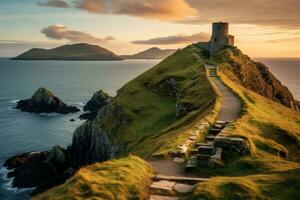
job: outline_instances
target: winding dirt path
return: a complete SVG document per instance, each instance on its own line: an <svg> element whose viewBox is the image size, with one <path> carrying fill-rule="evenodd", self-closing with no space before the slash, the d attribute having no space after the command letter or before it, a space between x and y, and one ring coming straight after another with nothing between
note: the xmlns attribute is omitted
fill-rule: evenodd
<svg viewBox="0 0 300 200"><path fill-rule="evenodd" d="M223 102L217 120L228 122L237 120L240 116L241 110L241 103L237 96L225 85L217 78L217 66L209 65L205 65L207 72L208 78L211 84L215 85L217 90L221 93ZM196 178L202 177L201 178L205 179L205 174L202 174L196 170L191 171L186 173L184 163L177 163L170 159L157 159L155 160L147 160L153 167L159 175L168 176L175 176L180 179L185 177ZM156 192L152 189L159 185L163 188L165 185L161 182L156 182L151 187L152 191L152 195L149 200L164 200L168 199L173 200L186 199L186 198L170 196L155 196ZM191 187L193 186L186 185L183 187ZM174 182L174 184L179 184L178 182ZM168 180L166 183L171 184Z"/></svg>
<svg viewBox="0 0 300 200"><path fill-rule="evenodd" d="M223 102L218 118L218 120L227 121L233 121L237 120L240 116L241 109L241 105L240 101L236 95L225 85L215 76L218 74L210 74L209 72L209 76L208 79L213 82L221 93L222 95ZM208 71L214 71L216 70L216 66L206 64L205 66Z"/></svg>
<svg viewBox="0 0 300 200"><path fill-rule="evenodd" d="M233 121L237 120L240 116L241 109L241 105L240 101L236 95L225 85L217 78L216 70L216 66L206 64L205 66L208 71L208 78L210 82L213 82L222 95L223 102L221 108L218 118L218 120L225 121ZM156 159L147 161L153 166L157 173L170 176L183 176L196 177L203 176L203 174L199 174L195 171L187 173L185 171L183 164L177 163L170 159Z"/></svg>

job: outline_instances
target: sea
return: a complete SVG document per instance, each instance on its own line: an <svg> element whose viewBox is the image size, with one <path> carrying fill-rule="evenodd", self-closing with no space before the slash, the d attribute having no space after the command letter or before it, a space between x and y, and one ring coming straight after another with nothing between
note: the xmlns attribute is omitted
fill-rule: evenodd
<svg viewBox="0 0 300 200"><path fill-rule="evenodd" d="M117 90L130 80L157 64L161 60L134 60L112 61L23 61L11 60L4 58L0 59L0 165L6 159L16 154L24 152L32 152L46 150L50 150L52 146L57 145L65 147L71 143L73 131L84 122L77 118L82 112L64 115L58 114L35 114L22 112L14 108L18 100L29 98L40 87L45 87L49 89L66 103L81 108L91 97L94 92L102 89L112 96L116 95ZM255 60L260 61L266 64L271 72L285 85L290 89L296 99L300 100L300 58L256 58ZM8 170L1 166L0 171L0 200L28 200L30 189L16 189L11 187L12 179L7 178ZM76 120L70 123L70 119Z"/></svg>

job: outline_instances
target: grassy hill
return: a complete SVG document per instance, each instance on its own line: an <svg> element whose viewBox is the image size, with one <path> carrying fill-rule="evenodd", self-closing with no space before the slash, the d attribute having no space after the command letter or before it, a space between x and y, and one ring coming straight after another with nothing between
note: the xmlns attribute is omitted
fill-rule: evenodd
<svg viewBox="0 0 300 200"><path fill-rule="evenodd" d="M76 44L66 45L62 46L51 49L44 49L34 48L12 59L19 60L121 60L121 58L110 51L106 49L96 45L93 45L85 43L78 43L80 44Z"/></svg>
<svg viewBox="0 0 300 200"><path fill-rule="evenodd" d="M152 47L152 48L146 50L132 55L127 55L121 56L122 58L127 59L163 59L169 56L175 52L177 50L171 49L167 49L163 50L156 47Z"/></svg>
<svg viewBox="0 0 300 200"><path fill-rule="evenodd" d="M215 102L216 96L206 78L203 63L208 62L216 63L231 58L230 48L224 51L230 51L208 60L203 51L196 46L189 46L169 57L156 66L128 83L118 91L117 95L110 104L100 111L91 129L96 130L100 127L114 138L116 143L123 147L121 155L132 153L146 158L156 154L163 155L173 150L181 140L185 138L184 131L193 125L196 120L205 116L211 111ZM221 80L239 96L243 104L243 116L228 129L228 134L245 138L250 144L250 155L242 156L228 152L224 152L223 157L225 165L219 168L199 168L198 170L204 174L212 177L212 181L201 183L196 186L189 198L193 200L203 199L207 200L220 199L228 200L241 199L248 199L287 200L300 199L298 189L300 185L300 116L298 112L282 104L253 91L245 85L239 83L239 78L225 62L218 67ZM131 157L96 164L82 168L75 176L63 184L35 197L34 199L88 199L94 197L109 199L147 199L147 188L150 184L149 179L153 174L151 168L137 157ZM181 115L177 115L177 108L180 103L186 107ZM241 65L248 65L243 60L239 60ZM119 198L114 197L117 191L121 194ZM202 59L198 59L195 54L199 55ZM230 64L235 65L233 60Z"/></svg>
<svg viewBox="0 0 300 200"><path fill-rule="evenodd" d="M300 185L300 116L298 112L291 109L250 90L236 82L237 78L227 64L220 65L219 74L223 82L224 82L240 96L244 104L244 115L233 125L229 131L232 135L242 137L248 140L251 145L251 155L242 157L232 154L225 154L225 167L217 169L198 169L205 173L216 177L210 182L199 184L191 197L191 199L254 199L299 199L300 195L297 191ZM209 62L218 62L221 54L222 59L228 59L230 49L227 49L225 54L224 52L213 58Z"/></svg>
<svg viewBox="0 0 300 200"><path fill-rule="evenodd" d="M63 184L47 191L32 198L34 200L43 200L78 199L96 199L111 200L116 199L120 200L135 199L145 199L148 195L148 189L153 173L151 166L141 159L130 155L129 157L117 160L111 160L106 162L94 164L81 169L71 178Z"/></svg>
<svg viewBox="0 0 300 200"><path fill-rule="evenodd" d="M129 82L117 92L117 95L110 104L103 109L94 122L99 129L103 130L107 133L120 149L121 155L132 153L144 157L149 157L155 154L166 154L170 151L175 149L178 144L188 136L180 134L187 128L197 119L207 115L213 108L216 96L213 89L207 79L204 65L199 63L196 54L201 54L201 51L193 46L190 46L186 48L178 51L164 60L156 66Z"/></svg>

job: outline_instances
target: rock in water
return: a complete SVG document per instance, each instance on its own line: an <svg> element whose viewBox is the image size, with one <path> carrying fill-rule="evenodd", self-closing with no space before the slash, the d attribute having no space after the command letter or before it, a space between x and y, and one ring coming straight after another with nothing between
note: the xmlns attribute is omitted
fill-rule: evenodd
<svg viewBox="0 0 300 200"><path fill-rule="evenodd" d="M21 110L22 111L36 113L50 113L54 112L64 114L70 113L74 113L80 111L77 107L73 106L68 106L50 91L47 89L42 87L38 89L30 99L22 100L20 100L17 104L16 108Z"/></svg>
<svg viewBox="0 0 300 200"><path fill-rule="evenodd" d="M103 92L103 90L101 90L96 92L95 92L92 97L86 104L83 108L84 111L96 112L104 106L109 102L111 98L107 93Z"/></svg>
<svg viewBox="0 0 300 200"><path fill-rule="evenodd" d="M38 153L26 153L19 155L14 156L8 159L4 164L5 167L12 170L12 171L8 173L8 177L14 177L12 184L13 187L21 188L36 187L33 192L34 193L40 192L45 190L51 187L59 184L66 180L71 174L69 173L71 164L68 150L66 150L58 146L54 146L50 152L45 151Z"/></svg>
<svg viewBox="0 0 300 200"><path fill-rule="evenodd" d="M95 92L92 97L86 104L83 108L83 110L87 113L80 115L80 119L85 119L92 120L96 117L98 110L102 108L103 107L108 104L111 99L111 97L106 93L102 91L104 90L100 90L100 91Z"/></svg>

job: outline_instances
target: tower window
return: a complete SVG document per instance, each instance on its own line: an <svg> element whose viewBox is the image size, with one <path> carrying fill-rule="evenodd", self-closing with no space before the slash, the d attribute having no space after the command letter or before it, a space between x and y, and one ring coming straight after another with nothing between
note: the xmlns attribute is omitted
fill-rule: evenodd
<svg viewBox="0 0 300 200"><path fill-rule="evenodd" d="M215 38L214 41L217 42L217 38Z"/></svg>

